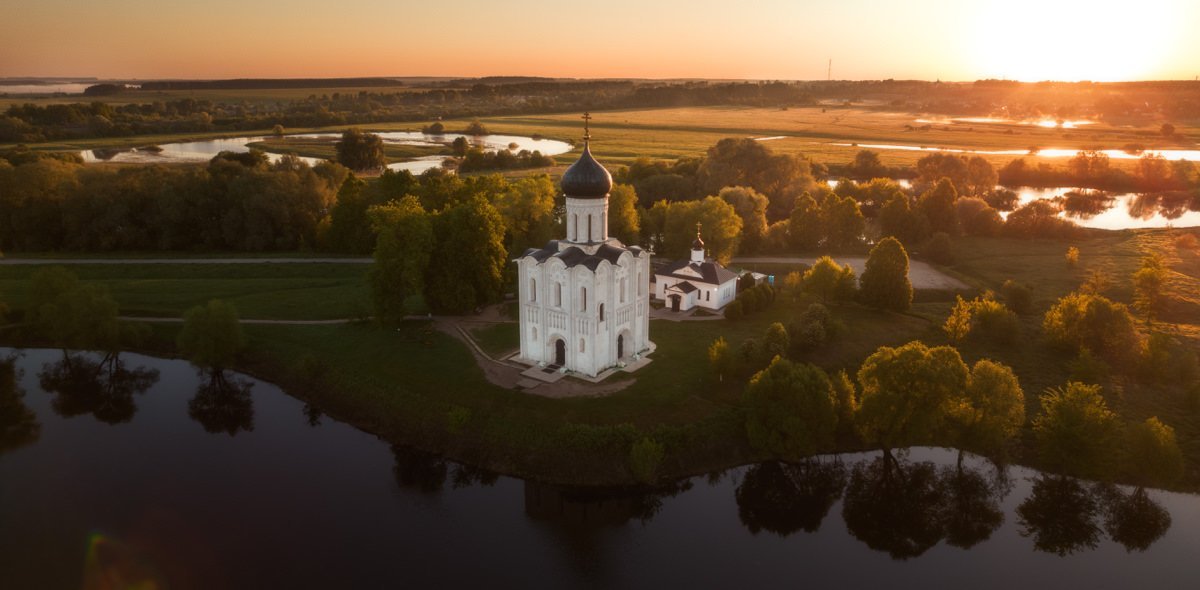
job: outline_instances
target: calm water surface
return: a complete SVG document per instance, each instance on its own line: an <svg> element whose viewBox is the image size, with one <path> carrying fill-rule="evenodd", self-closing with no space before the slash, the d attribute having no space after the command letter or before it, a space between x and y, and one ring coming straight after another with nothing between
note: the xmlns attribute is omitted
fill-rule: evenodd
<svg viewBox="0 0 1200 590"><path fill-rule="evenodd" d="M166 143L157 145L162 151L131 150L114 153L110 150L85 150L79 153L86 162L164 163L208 161L222 151L245 152L249 150L249 144L275 138L271 136L250 136L190 142ZM468 136L457 134L430 135L419 132L377 132L384 142L401 145L448 145L459 137L465 137L473 145L486 150L496 150L509 149L510 144L518 144L512 151L517 152L522 150L539 151L544 155L551 156L560 155L574 149L570 143L555 140L505 135ZM428 156L390 164L388 168L395 170L408 170L415 174L439 167L446 156ZM291 134L285 137L304 138L333 137L338 134L324 133L320 134ZM321 158L302 157L298 159L313 165L322 162ZM270 160L277 161L281 154L269 153Z"/></svg>
<svg viewBox="0 0 1200 590"><path fill-rule="evenodd" d="M654 494L587 492L492 475L401 448L320 415L269 384L233 376L219 389L184 362L122 354L125 373L101 372L93 387L70 380L59 351L33 350L16 360L22 397L1 386L0 459L0 588L79 588L84 577L102 571L160 577L176 588L533 586L538 587L873 587L1072 588L1193 587L1200 536L1200 498L1191 495L1099 487L1012 467L1005 473L969 457L964 472L954 470L954 453L937 449L915 449L894 468L869 454L827 457L801 465L762 464L690 479ZM41 423L36 441L17 436L16 415ZM85 358L72 366L94 368Z"/></svg>

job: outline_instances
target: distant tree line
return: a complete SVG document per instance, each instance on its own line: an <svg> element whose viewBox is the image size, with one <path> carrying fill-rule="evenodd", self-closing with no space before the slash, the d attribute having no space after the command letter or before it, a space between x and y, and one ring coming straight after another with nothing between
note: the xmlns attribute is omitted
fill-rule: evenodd
<svg viewBox="0 0 1200 590"><path fill-rule="evenodd" d="M143 166L114 168L93 166L32 152L0 153L0 248L7 250L46 251L179 250L292 250L317 247L319 223L325 218L349 172L337 164L325 163L313 167L287 156L273 165L262 152L221 153L206 166Z"/></svg>

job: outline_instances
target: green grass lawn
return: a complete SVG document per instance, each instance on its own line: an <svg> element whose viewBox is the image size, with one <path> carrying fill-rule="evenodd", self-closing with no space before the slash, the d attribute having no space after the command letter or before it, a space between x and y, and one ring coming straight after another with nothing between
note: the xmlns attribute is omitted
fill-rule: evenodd
<svg viewBox="0 0 1200 590"><path fill-rule="evenodd" d="M212 299L222 299L233 304L244 319L310 320L355 318L370 315L370 302L365 280L369 265L362 264L185 264L64 265L82 279L106 285L124 316L179 317L189 308ZM20 265L16 266L0 266L0 298L16 310L24 308L29 279L42 265Z"/></svg>

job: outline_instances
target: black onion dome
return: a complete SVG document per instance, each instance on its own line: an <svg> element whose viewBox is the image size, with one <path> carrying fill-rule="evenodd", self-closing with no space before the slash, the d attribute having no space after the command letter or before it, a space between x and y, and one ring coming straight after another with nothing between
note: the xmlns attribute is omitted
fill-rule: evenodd
<svg viewBox="0 0 1200 590"><path fill-rule="evenodd" d="M613 184L611 174L591 155L589 146L585 143L585 150L579 159L566 170L561 180L561 187L564 194L574 198L605 198L611 190Z"/></svg>
<svg viewBox="0 0 1200 590"><path fill-rule="evenodd" d="M692 243L692 250L704 250L704 243L698 235Z"/></svg>

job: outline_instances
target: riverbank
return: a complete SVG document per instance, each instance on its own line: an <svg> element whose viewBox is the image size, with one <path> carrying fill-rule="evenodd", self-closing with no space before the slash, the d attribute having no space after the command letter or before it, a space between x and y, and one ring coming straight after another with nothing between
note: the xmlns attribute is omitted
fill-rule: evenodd
<svg viewBox="0 0 1200 590"><path fill-rule="evenodd" d="M634 382L610 396L550 400L491 384L466 345L425 321L411 321L387 330L367 322L338 325L247 325L250 347L236 368L270 382L338 419L388 440L503 473L565 485L622 485L636 482L630 467L632 444L648 437L663 446L665 454L656 472L660 482L767 459L747 444L740 401L745 379L718 379L708 368L706 349L719 336L736 346L748 338L759 338L772 322L790 323L812 300L781 296L771 308L738 321L651 322L652 338L658 347L653 364L636 374L614 376ZM1033 286L1033 312L1021 317L1022 346L1000 347L969 341L958 346L967 363L988 357L1013 367L1025 391L1027 419L1039 413L1038 397L1046 388L1060 386L1071 377L1071 358L1041 342L1040 316L1057 299L1100 270L1110 277L1109 296L1122 302L1130 300L1129 278L1145 251L1164 251L1173 270L1172 306L1158 325L1195 346L1199 342L1200 254L1176 246L1177 231L1096 232L1076 241L955 238L956 265L940 269L969 286L966 296L1013 279ZM367 265L242 264L226 266L88 265L75 267L83 279L109 284L123 312L146 307L162 317L178 317L184 309L208 298L244 293L238 304L244 318L321 319L342 307L312 274L347 273L336 280L347 295L366 296L360 279ZM919 291L911 313L895 314L852 305L832 305L832 315L846 327L838 339L823 347L794 355L796 360L854 374L864 358L883 345L895 346L918 338L931 346L948 343L940 328L954 303L953 291ZM1188 463L1187 487L1200 481L1200 413L1189 405L1186 384L1148 385L1118 374L1104 381L1106 401L1127 423L1157 416L1176 430ZM19 311L26 279L34 267L0 267L2 297ZM137 351L173 357L177 325L158 324ZM1019 462L1036 464L1028 423L1014 453ZM501 350L515 342L515 331L488 334L488 349ZM1068 246L1079 247L1079 264L1070 266L1063 257ZM851 436L831 450L860 450ZM15 331L5 330L0 340L14 345Z"/></svg>

